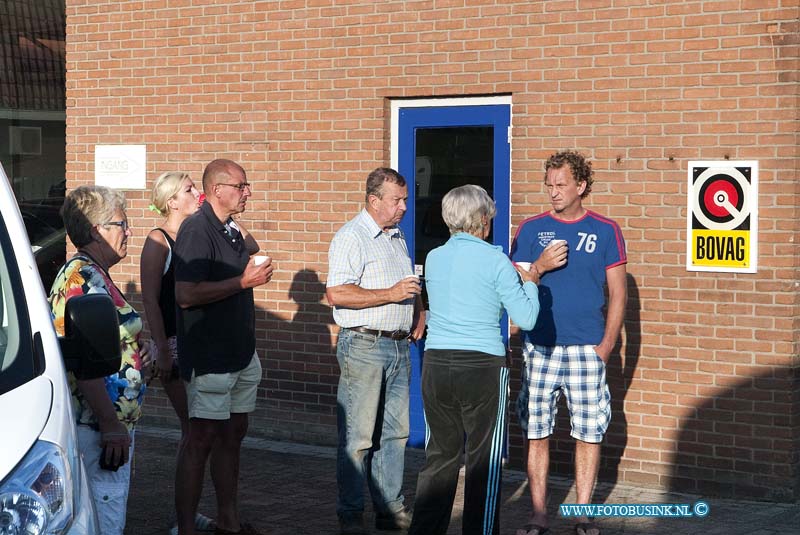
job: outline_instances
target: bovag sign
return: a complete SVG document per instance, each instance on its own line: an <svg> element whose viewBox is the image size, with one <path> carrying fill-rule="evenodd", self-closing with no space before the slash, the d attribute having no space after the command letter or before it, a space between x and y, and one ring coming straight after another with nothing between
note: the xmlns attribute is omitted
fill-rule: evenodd
<svg viewBox="0 0 800 535"><path fill-rule="evenodd" d="M758 161L696 161L689 162L688 177L687 244L687 271L709 271L755 273L757 268Z"/></svg>

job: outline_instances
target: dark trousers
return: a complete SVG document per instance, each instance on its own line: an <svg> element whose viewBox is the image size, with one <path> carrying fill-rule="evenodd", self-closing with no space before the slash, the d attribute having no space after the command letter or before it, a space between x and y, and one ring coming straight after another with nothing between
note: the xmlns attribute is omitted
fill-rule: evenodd
<svg viewBox="0 0 800 535"><path fill-rule="evenodd" d="M505 442L506 413L508 389L508 370L505 366L505 358L474 351L450 350L426 350L424 358L422 377L422 391L427 430L426 437L426 463L419 475L410 535L445 535L450 521L463 450L465 466L464 508L462 534L490 535L499 533L499 513L503 447Z"/></svg>

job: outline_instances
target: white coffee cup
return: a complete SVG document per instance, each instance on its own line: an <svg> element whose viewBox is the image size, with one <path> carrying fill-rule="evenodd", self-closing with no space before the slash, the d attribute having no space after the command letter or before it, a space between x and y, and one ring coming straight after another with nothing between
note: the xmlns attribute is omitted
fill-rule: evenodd
<svg viewBox="0 0 800 535"><path fill-rule="evenodd" d="M561 239L553 239L548 243L547 248L551 247L556 246L562 243L566 245L567 244L567 240Z"/></svg>
<svg viewBox="0 0 800 535"><path fill-rule="evenodd" d="M524 270L526 271L530 271L530 270L532 263L530 262L515 262L515 265L520 267Z"/></svg>
<svg viewBox="0 0 800 535"><path fill-rule="evenodd" d="M266 255L258 255L253 257L254 264L255 266L259 266L264 263L271 259L270 258L270 257Z"/></svg>

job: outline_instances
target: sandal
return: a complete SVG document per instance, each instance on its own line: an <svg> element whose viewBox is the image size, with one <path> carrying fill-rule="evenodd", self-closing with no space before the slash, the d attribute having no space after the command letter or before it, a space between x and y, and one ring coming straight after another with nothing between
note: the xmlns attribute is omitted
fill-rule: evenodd
<svg viewBox="0 0 800 535"><path fill-rule="evenodd" d="M198 512L195 517L195 530L199 532L211 532L215 531L216 527L216 523L214 519L208 517Z"/></svg>
<svg viewBox="0 0 800 535"><path fill-rule="evenodd" d="M549 530L549 528L533 523L529 523L524 526L516 531L516 535L542 535L546 534Z"/></svg>
<svg viewBox="0 0 800 535"><path fill-rule="evenodd" d="M575 531L576 535L601 535L599 527L593 522L587 522L583 523L579 523L575 525Z"/></svg>
<svg viewBox="0 0 800 535"><path fill-rule="evenodd" d="M197 513L195 517L195 528L196 532L205 533L213 533L216 528L216 524L215 520L200 513ZM170 530L170 535L178 535L178 526L175 522Z"/></svg>

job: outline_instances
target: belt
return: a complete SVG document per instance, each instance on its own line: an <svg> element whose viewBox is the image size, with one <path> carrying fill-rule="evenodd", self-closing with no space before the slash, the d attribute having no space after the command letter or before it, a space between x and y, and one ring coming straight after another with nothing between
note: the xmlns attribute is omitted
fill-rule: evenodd
<svg viewBox="0 0 800 535"><path fill-rule="evenodd" d="M370 329L363 327L352 327L347 329L352 331L370 335L384 337L389 338L393 340L403 340L408 338L410 333L407 331L397 330L393 331L383 330L376 330Z"/></svg>

